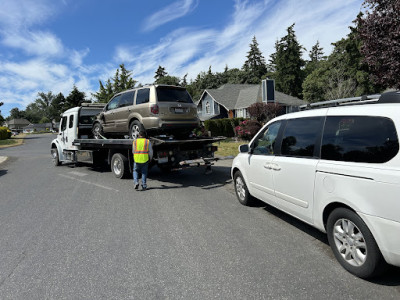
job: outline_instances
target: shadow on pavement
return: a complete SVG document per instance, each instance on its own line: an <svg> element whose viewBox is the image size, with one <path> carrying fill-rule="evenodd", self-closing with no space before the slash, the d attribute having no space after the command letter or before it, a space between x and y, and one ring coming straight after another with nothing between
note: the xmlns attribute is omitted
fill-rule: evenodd
<svg viewBox="0 0 400 300"><path fill-rule="evenodd" d="M6 170L0 170L0 177L7 174L8 171Z"/></svg>

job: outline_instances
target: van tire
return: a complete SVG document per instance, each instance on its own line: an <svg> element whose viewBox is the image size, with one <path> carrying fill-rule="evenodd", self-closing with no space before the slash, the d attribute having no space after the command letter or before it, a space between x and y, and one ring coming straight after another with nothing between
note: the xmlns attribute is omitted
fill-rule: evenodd
<svg viewBox="0 0 400 300"><path fill-rule="evenodd" d="M131 122L129 129L129 136L130 138L135 140L138 136L140 131L145 131L144 126L137 120L133 120L135 121Z"/></svg>
<svg viewBox="0 0 400 300"><path fill-rule="evenodd" d="M115 177L120 179L126 177L129 171L128 159L123 154L119 153L115 153L112 157L111 162L111 170Z"/></svg>
<svg viewBox="0 0 400 300"><path fill-rule="evenodd" d="M234 175L234 186L236 195L238 200L241 204L246 206L250 206L254 203L254 199L250 194L248 190L247 186L244 180L243 176L240 171L236 171Z"/></svg>
<svg viewBox="0 0 400 300"><path fill-rule="evenodd" d="M372 234L363 220L354 212L349 209L341 207L334 210L329 216L327 222L327 234L329 243L337 260L349 272L363 279L374 277L382 273L388 267Z"/></svg>

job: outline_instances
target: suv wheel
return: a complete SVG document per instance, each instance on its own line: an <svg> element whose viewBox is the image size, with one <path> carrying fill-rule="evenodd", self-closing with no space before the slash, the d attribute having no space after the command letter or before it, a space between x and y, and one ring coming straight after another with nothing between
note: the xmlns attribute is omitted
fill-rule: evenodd
<svg viewBox="0 0 400 300"><path fill-rule="evenodd" d="M144 127L143 126L139 121L135 120L130 125L129 133L129 137L132 139L136 139L138 137L139 133L141 130L145 131Z"/></svg>
<svg viewBox="0 0 400 300"><path fill-rule="evenodd" d="M252 204L253 200L252 196L249 194L248 189L242 175L240 171L237 171L234 175L234 186L236 194L237 197L240 203L244 205L249 206Z"/></svg>
<svg viewBox="0 0 400 300"><path fill-rule="evenodd" d="M350 210L345 208L337 208L329 215L327 223L327 232L328 240L336 258L343 267L351 273L362 278L368 278L373 277L381 273L385 269L386 264L372 234L365 223L357 214Z"/></svg>
<svg viewBox="0 0 400 300"><path fill-rule="evenodd" d="M103 129L100 123L99 124L98 122L94 124L92 130L93 135L95 139L101 139L104 135Z"/></svg>

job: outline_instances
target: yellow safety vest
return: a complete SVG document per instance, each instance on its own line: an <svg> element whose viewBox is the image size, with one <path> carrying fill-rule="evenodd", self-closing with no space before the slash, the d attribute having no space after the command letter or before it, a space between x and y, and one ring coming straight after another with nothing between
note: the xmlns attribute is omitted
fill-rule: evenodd
<svg viewBox="0 0 400 300"><path fill-rule="evenodd" d="M148 160L149 162L149 145L150 141L144 138L137 138L134 142L133 140L134 152L134 161L137 163L146 163Z"/></svg>

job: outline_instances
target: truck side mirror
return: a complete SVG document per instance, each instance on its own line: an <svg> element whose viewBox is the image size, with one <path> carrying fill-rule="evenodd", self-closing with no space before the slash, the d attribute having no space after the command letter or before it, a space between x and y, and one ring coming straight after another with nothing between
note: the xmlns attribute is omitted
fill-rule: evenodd
<svg viewBox="0 0 400 300"><path fill-rule="evenodd" d="M249 145L247 144L242 144L244 145L240 145L239 148L239 152L242 153L248 153L250 148L249 149Z"/></svg>

